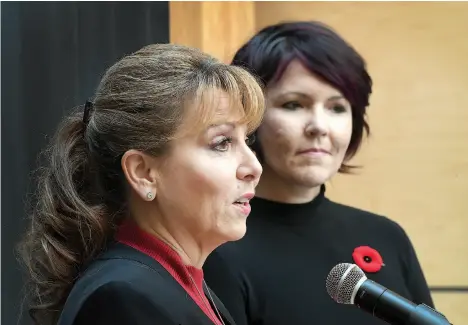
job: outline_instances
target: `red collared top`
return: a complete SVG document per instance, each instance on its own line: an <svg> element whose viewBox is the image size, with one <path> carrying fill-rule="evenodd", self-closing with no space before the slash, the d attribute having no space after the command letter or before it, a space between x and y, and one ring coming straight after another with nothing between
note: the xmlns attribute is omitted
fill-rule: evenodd
<svg viewBox="0 0 468 325"><path fill-rule="evenodd" d="M193 266L185 265L178 253L161 240L139 228L134 222L126 221L119 228L116 234L116 240L119 242L134 248L158 261L174 278L184 289L210 319L217 325L222 325L211 306L203 290L203 270L197 268ZM191 274L193 281L189 278Z"/></svg>

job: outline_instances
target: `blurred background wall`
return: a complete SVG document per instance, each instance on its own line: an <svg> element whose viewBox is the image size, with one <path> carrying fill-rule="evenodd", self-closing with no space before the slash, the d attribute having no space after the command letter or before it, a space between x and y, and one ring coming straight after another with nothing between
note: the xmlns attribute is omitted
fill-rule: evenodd
<svg viewBox="0 0 468 325"><path fill-rule="evenodd" d="M336 177L328 186L327 191L332 199L388 216L398 222L406 229L414 244L433 293L436 306L455 324L468 324L468 160L468 8L468 2L248 2L170 2L170 41L195 45L228 63L240 45L261 28L284 20L320 20L330 25L349 41L366 59L375 84L369 114L372 134L353 163L364 166L357 175Z"/></svg>

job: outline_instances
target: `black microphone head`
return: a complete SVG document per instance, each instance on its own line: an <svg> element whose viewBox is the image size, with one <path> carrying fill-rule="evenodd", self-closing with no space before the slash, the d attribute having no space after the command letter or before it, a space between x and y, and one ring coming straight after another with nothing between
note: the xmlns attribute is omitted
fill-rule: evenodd
<svg viewBox="0 0 468 325"><path fill-rule="evenodd" d="M341 263L332 268L327 277L326 282L326 289L331 298L338 303L345 304L353 304L355 295L361 283L367 279L364 272L355 264L345 263Z"/></svg>

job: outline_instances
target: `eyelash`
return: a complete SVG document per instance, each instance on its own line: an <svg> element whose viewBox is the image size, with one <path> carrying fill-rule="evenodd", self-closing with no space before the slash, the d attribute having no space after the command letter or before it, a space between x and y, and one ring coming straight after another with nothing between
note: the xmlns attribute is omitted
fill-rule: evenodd
<svg viewBox="0 0 468 325"><path fill-rule="evenodd" d="M295 101L289 101L291 102L287 102L282 105L282 107L288 110L292 110L291 111L298 109L297 108L303 107L302 106L299 102ZM291 107L287 107L288 105L292 105L290 104L298 104L296 105L300 107L296 107L292 108Z"/></svg>
<svg viewBox="0 0 468 325"><path fill-rule="evenodd" d="M296 101L291 101L282 105L283 108L293 111L303 107L303 105ZM346 111L346 110L345 106L338 104L336 105L335 105L330 108L333 112L338 113L342 113ZM287 106L291 104L293 104L297 105L297 106L293 108L287 107Z"/></svg>
<svg viewBox="0 0 468 325"><path fill-rule="evenodd" d="M342 105L334 105L332 108L332 110L336 113L341 113L346 112L346 108Z"/></svg>
<svg viewBox="0 0 468 325"><path fill-rule="evenodd" d="M225 149L221 149L222 146L223 148L223 145L227 144L230 146L232 143L233 138L231 137L223 137L223 138L216 142L212 147L212 149L216 151L223 152L227 151L230 148Z"/></svg>
<svg viewBox="0 0 468 325"><path fill-rule="evenodd" d="M225 149L222 149L224 145L231 145L233 141L233 139L234 138L225 136L214 144L212 147L213 150L221 152L225 152L230 149L229 148L229 147ZM245 140L245 141L248 146L251 146L255 141L255 135L253 134L251 135L249 135Z"/></svg>

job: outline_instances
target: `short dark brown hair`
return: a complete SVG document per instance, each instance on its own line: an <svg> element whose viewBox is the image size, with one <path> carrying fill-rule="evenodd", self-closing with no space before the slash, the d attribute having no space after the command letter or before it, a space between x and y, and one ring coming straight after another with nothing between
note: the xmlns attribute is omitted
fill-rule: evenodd
<svg viewBox="0 0 468 325"><path fill-rule="evenodd" d="M369 104L369 98L372 92L372 80L367 71L365 61L353 47L328 26L319 22L313 21L311 22L285 22L269 26L262 29L239 49L233 59L232 64L246 68L259 77L264 86L279 79L291 61L298 60L312 72L340 91L350 103L352 108L353 127L350 143L343 163L338 171L345 173L350 172L353 167L345 163L354 156L360 147L364 134L369 135L370 127L366 120L366 109ZM259 141L253 144L252 149L256 151L260 160L262 160L262 153Z"/></svg>

